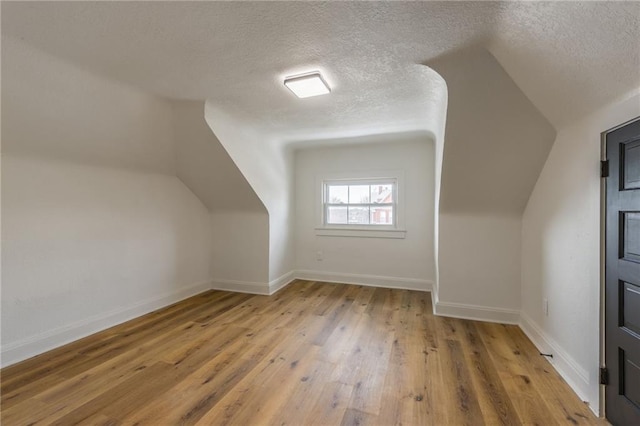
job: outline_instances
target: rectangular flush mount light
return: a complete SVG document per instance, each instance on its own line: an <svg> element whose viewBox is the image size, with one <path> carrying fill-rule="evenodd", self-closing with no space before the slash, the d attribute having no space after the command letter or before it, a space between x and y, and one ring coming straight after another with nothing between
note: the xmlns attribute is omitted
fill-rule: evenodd
<svg viewBox="0 0 640 426"><path fill-rule="evenodd" d="M330 93L330 89L328 85L321 76L319 72L314 72L295 76L286 77L284 81L285 86L291 90L298 98L304 98L327 94Z"/></svg>

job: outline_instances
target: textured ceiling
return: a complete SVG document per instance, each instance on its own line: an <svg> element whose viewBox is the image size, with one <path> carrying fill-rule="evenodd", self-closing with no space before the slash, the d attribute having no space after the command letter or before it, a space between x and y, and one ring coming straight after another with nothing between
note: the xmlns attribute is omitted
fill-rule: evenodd
<svg viewBox="0 0 640 426"><path fill-rule="evenodd" d="M208 99L273 140L294 141L412 130L433 130L437 123L429 121L446 97L443 80L423 64L443 54L472 45L486 45L532 101L553 124L559 124L595 108L640 85L640 3L506 3L484 2L313 2L2 2L2 33L17 38L85 68L163 96L181 99ZM299 101L282 84L283 76L320 68L333 88L333 94Z"/></svg>
<svg viewBox="0 0 640 426"><path fill-rule="evenodd" d="M581 116L640 86L640 2L599 2L580 1L576 2L525 2L510 4L501 11L493 39L487 46L505 69L532 101L547 117L556 126Z"/></svg>

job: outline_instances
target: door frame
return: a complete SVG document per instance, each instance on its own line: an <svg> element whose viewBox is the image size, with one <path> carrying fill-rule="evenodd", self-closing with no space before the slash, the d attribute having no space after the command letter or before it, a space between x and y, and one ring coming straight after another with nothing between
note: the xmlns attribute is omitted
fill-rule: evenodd
<svg viewBox="0 0 640 426"><path fill-rule="evenodd" d="M600 290L599 294L600 318L599 324L600 328L600 341L599 368L606 367L606 348L605 344L606 340L606 305L605 301L606 285L606 220L607 188L606 178L601 177L600 180ZM600 161L607 160L606 155L606 139L608 134L627 125L640 120L639 116L601 132ZM599 389L599 412L601 418L606 419L606 408L605 385L600 384Z"/></svg>

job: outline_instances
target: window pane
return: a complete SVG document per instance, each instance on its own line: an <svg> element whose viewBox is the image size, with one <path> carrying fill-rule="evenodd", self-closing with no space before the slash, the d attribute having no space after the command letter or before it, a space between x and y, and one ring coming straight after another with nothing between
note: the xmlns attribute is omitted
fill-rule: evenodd
<svg viewBox="0 0 640 426"><path fill-rule="evenodd" d="M347 206L343 207L329 206L327 209L327 218L326 220L327 224L348 224L347 217Z"/></svg>
<svg viewBox="0 0 640 426"><path fill-rule="evenodd" d="M348 200L348 185L330 185L328 188L328 198L327 202L333 204L347 204Z"/></svg>
<svg viewBox="0 0 640 426"><path fill-rule="evenodd" d="M371 203L375 204L376 203L393 203L393 185L389 184L376 184L371 186Z"/></svg>
<svg viewBox="0 0 640 426"><path fill-rule="evenodd" d="M370 195L369 185L349 185L349 204L368 204Z"/></svg>
<svg viewBox="0 0 640 426"><path fill-rule="evenodd" d="M375 207L371 206L371 216L370 223L373 225L393 225L393 210L392 206L387 206Z"/></svg>
<svg viewBox="0 0 640 426"><path fill-rule="evenodd" d="M349 206L349 219L348 224L369 224L369 207L353 207Z"/></svg>

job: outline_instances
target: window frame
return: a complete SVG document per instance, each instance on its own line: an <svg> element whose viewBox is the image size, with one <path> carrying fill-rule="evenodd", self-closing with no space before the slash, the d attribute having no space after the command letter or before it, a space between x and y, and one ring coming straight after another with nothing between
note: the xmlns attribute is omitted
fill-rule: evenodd
<svg viewBox="0 0 640 426"><path fill-rule="evenodd" d="M323 197L322 201L323 209L323 223L324 227L339 227L359 229L397 229L397 219L396 215L397 209L397 178L380 178L372 179L362 178L360 179L336 179L323 181ZM374 185L392 185L392 203L374 203L370 201L369 203L333 203L327 202L330 186L366 186L370 188ZM346 207L348 213L349 207L368 207L370 216L372 207L392 207L392 224L376 224L372 223L364 224L357 224L351 223L341 224L328 222L328 211L330 207ZM347 212L347 222L349 219Z"/></svg>
<svg viewBox="0 0 640 426"><path fill-rule="evenodd" d="M404 225L403 174L399 171L384 171L375 173L366 172L346 173L337 173L316 177L316 197L317 211L315 234L319 236L356 237L377 238L406 238L406 232ZM348 204L326 203L328 196L328 189L330 185L369 185L393 183L393 203L360 203ZM389 225L375 224L327 224L327 210L329 206L342 206L346 207L351 206L388 206L392 205L393 223Z"/></svg>

